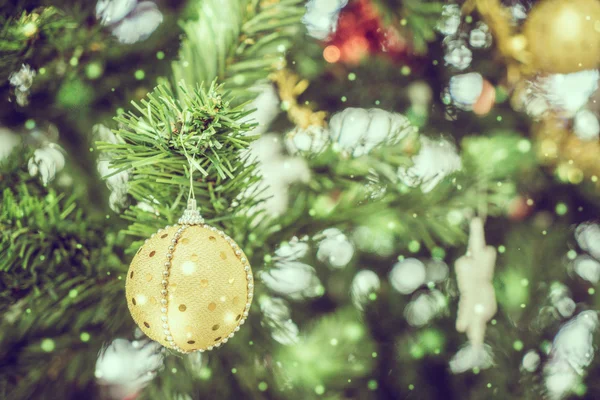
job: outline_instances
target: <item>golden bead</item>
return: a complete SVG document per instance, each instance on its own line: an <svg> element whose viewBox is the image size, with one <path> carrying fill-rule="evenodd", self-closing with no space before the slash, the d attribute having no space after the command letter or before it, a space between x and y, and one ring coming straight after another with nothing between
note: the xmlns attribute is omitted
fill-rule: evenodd
<svg viewBox="0 0 600 400"><path fill-rule="evenodd" d="M600 64L600 0L543 0L534 6L525 23L524 30L524 35L527 39L528 49L531 54L532 67L540 72L551 73L570 73L588 69L596 69Z"/></svg>

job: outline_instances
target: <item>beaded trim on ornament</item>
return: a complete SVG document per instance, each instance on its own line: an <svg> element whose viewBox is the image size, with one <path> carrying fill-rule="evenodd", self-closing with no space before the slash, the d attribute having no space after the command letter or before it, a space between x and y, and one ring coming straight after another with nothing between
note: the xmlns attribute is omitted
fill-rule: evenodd
<svg viewBox="0 0 600 400"><path fill-rule="evenodd" d="M251 268L245 255L234 241L222 231L214 227L204 224L204 220L196 208L196 201L191 198L188 202L188 209L185 210L183 215L179 220L179 227L172 240L166 256L167 260L164 265L163 278L161 282L162 288L161 293L162 297L161 302L161 316L163 331L165 335L165 339L173 349L185 354L191 353L180 348L175 343L168 324L167 310L168 302L168 281L173 253L181 235L189 226L195 225L199 225L218 234L226 240L242 263L246 273L247 283L247 300L243 316L238 322L233 332L213 345L207 347L206 350L210 351L217 347L219 347L233 337L235 332L238 332L248 316L253 297L253 290L254 286ZM205 348L194 351L204 352ZM163 232L161 228L158 233ZM169 228L171 226L166 226L165 229Z"/></svg>

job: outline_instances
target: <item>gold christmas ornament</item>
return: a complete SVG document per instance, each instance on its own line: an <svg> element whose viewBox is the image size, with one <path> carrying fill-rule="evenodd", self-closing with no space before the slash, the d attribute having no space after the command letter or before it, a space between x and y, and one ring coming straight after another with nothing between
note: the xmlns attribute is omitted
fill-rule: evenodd
<svg viewBox="0 0 600 400"><path fill-rule="evenodd" d="M531 66L540 72L565 74L588 69L596 69L600 64L600 0L543 0L534 6L525 23L523 32L527 40L527 48L531 56Z"/></svg>
<svg viewBox="0 0 600 400"><path fill-rule="evenodd" d="M196 209L196 201L190 198L187 209L177 224L160 230L144 243L133 258L127 275L126 286L127 303L132 316L136 323L147 336L167 347L183 353L210 350L228 341L246 320L253 296L253 277L247 258L237 244L223 232L206 224Z"/></svg>

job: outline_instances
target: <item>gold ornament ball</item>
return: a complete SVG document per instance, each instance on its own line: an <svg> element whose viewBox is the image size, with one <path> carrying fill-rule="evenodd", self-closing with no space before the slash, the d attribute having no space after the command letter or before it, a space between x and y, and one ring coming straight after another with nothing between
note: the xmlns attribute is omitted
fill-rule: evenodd
<svg viewBox="0 0 600 400"><path fill-rule="evenodd" d="M155 234L140 248L132 261L127 275L126 286L127 303L132 316L136 323L147 336L166 347L185 353L197 351L211 350L228 341L246 320L253 295L253 284L252 273L246 257L234 241L218 229L203 224L195 225L177 225L160 230Z"/></svg>
<svg viewBox="0 0 600 400"><path fill-rule="evenodd" d="M588 69L596 69L600 64L600 0L543 0L535 5L527 19L524 28L524 32L532 58L532 66L538 71L548 73L570 73Z"/></svg>

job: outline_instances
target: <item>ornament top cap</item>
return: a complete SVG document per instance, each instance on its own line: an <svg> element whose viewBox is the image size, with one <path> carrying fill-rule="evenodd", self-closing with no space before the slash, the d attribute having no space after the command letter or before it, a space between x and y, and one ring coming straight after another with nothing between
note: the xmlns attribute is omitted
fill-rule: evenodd
<svg viewBox="0 0 600 400"><path fill-rule="evenodd" d="M188 205L182 216L178 222L181 225L198 225L204 223L204 219L200 214L197 208L197 203L195 199L191 198L188 201Z"/></svg>

